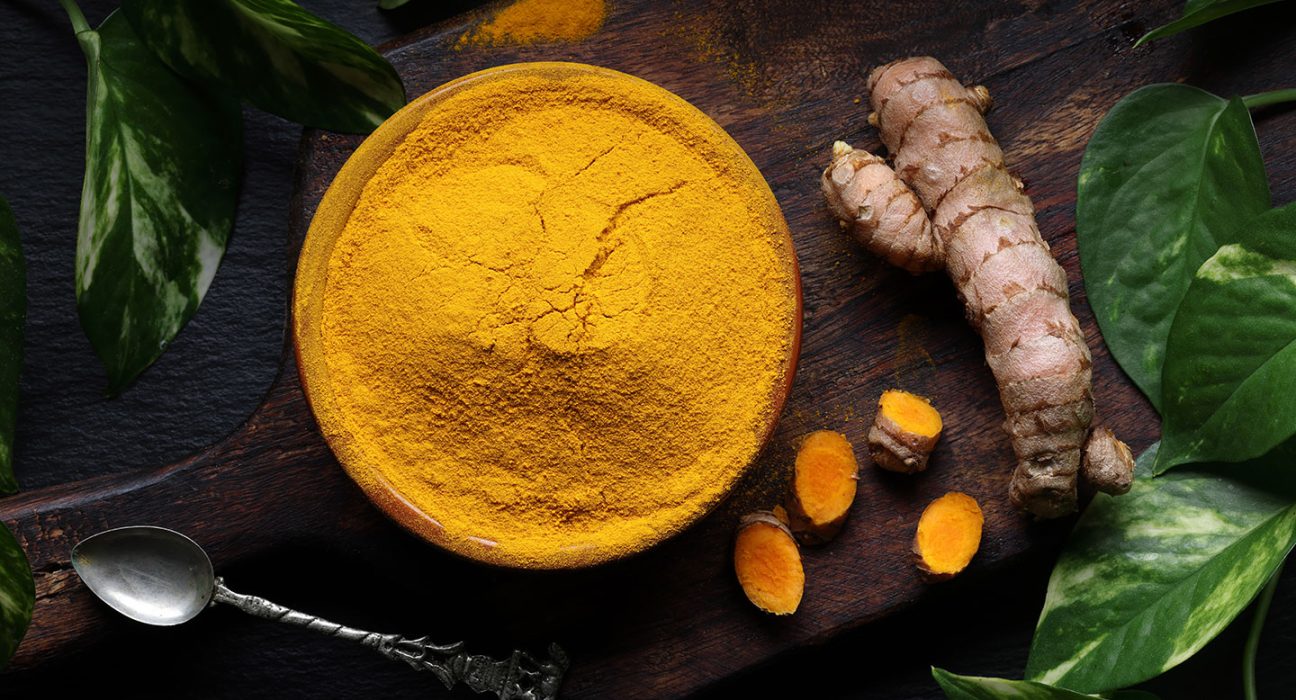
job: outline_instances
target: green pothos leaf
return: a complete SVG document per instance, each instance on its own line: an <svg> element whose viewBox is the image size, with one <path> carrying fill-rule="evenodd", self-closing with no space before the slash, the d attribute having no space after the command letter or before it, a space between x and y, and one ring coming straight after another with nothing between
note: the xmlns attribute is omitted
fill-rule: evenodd
<svg viewBox="0 0 1296 700"><path fill-rule="evenodd" d="M7 202L0 198L0 492L11 493L18 488L12 472L12 443L18 396L18 380L21 367L23 332L25 313L25 268L17 227ZM13 655L30 622L35 596L33 577L23 551L3 524L0 524L0 668Z"/></svg>
<svg viewBox="0 0 1296 700"><path fill-rule="evenodd" d="M141 37L171 68L194 79L221 84L258 107L301 124L344 132L369 133L405 103L404 87L394 68L367 44L341 28L310 13L288 0L123 0L122 8Z"/></svg>
<svg viewBox="0 0 1296 700"><path fill-rule="evenodd" d="M1268 209L1271 195L1250 114L1241 100L1225 100L1201 90L1175 83L1144 87L1123 98L1102 120L1087 146L1080 169L1076 213L1077 238L1086 291L1112 356L1160 411L1162 399L1161 379L1165 344L1176 309L1198 267L1222 245L1235 241L1239 225Z"/></svg>
<svg viewBox="0 0 1296 700"><path fill-rule="evenodd" d="M6 201L0 197L0 495L17 492L17 483L13 472L12 453L18 406L20 376L22 364L24 328L26 305L26 285L25 265L21 247L21 242L13 214Z"/></svg>
<svg viewBox="0 0 1296 700"><path fill-rule="evenodd" d="M26 631L31 619L35 596L34 583L28 562L20 546L6 527L0 522L0 668L11 658Z"/></svg>
<svg viewBox="0 0 1296 700"><path fill-rule="evenodd" d="M1084 694L1032 681L957 675L933 666L931 673L949 700L1092 700L1096 699L1117 700L1157 700L1155 695L1143 691L1123 690L1108 694L1096 695Z"/></svg>
<svg viewBox="0 0 1296 700"><path fill-rule="evenodd" d="M1265 483L1227 478L1211 471L1178 470L1154 479L1149 473L1157 451L1155 446L1138 458L1138 475L1130 493L1119 497L1097 495L1077 524L1053 572L1027 664L1026 678L1083 692L1099 692L1132 685L1155 676L1187 659L1225 628L1255 597L1296 543L1296 500L1288 483L1274 489L1272 464L1230 465L1228 475L1271 480Z"/></svg>
<svg viewBox="0 0 1296 700"><path fill-rule="evenodd" d="M1136 47L1152 40L1174 35L1222 17L1255 7L1273 3L1280 0L1187 0L1183 16L1179 19L1156 28L1146 34L1135 43Z"/></svg>
<svg viewBox="0 0 1296 700"><path fill-rule="evenodd" d="M1178 464L1207 461L1238 462L1260 457L1296 434L1296 203L1264 213L1247 226L1239 241L1222 247L1199 268L1181 304L1169 334L1163 378L1164 410L1163 438L1155 469L1158 474Z"/></svg>
<svg viewBox="0 0 1296 700"><path fill-rule="evenodd" d="M379 0L378 5L380 9L388 10L398 8L403 6L409 2L409 0Z"/></svg>
<svg viewBox="0 0 1296 700"><path fill-rule="evenodd" d="M77 36L88 61L87 151L78 236L76 273L78 308L83 328L108 371L110 393L117 393L160 356L197 309L221 261L233 223L241 165L241 113L237 101L203 92L171 71L139 41L126 18L116 11L94 32L80 25Z"/></svg>

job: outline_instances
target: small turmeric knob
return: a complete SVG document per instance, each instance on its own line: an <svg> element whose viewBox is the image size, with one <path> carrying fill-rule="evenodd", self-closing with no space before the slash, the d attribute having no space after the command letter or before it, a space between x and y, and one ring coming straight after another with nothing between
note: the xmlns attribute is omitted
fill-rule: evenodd
<svg viewBox="0 0 1296 700"><path fill-rule="evenodd" d="M1135 461L1131 451L1127 445L1115 437L1112 431L1104 426L1094 429L1086 444L1082 470L1085 480L1097 489L1109 494L1116 495L1127 493L1132 485L1135 465Z"/></svg>

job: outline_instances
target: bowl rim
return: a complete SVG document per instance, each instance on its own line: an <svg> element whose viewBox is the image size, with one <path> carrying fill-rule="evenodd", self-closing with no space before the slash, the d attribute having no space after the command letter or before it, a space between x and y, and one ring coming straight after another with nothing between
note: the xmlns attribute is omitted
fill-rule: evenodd
<svg viewBox="0 0 1296 700"><path fill-rule="evenodd" d="M422 539L452 553L479 562L510 568L561 570L583 568L630 557L679 534L704 519L732 494L735 487L751 470L771 440L794 383L801 348L803 325L803 292L799 266L790 230L778 201L763 174L740 145L706 113L664 87L613 69L582 63L558 61L509 63L473 72L440 85L409 102L361 142L334 177L317 206L297 257L291 296L292 341L300 384L322 437L346 474L387 517ZM423 120L424 114L463 89L516 73L595 75L642 83L699 114L705 127L714 131L752 173L768 198L770 218L782 243L782 258L792 277L794 309L782 379L775 384L758 447L746 464L735 472L727 485L688 517L671 522L632 546L610 551L592 545L571 547L559 557L522 557L506 552L488 540L461 534L453 536L436 520L413 503L380 472L366 469L363 478L357 472L361 455L334 433L337 408L320 404L333 398L315 394L312 387L329 387L319 325L331 254L369 180Z"/></svg>

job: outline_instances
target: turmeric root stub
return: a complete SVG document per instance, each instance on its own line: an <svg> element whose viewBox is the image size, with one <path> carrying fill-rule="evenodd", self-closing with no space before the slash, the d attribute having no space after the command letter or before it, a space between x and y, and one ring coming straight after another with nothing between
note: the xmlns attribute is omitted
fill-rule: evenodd
<svg viewBox="0 0 1296 700"><path fill-rule="evenodd" d="M888 390L883 393L880 399L875 420L867 436L871 457L878 466L888 470L904 473L922 472L926 469L930 455L934 449L943 427L940 415L927 399L904 391Z"/></svg>
<svg viewBox="0 0 1296 700"><path fill-rule="evenodd" d="M352 207L326 211L333 190L320 209L299 268L296 307L303 376L322 430L349 473L384 509L428 539L474 558L512 566L562 569L617 558L677 532L720 500L752 460L774 418L776 400L788 379L797 320L795 264L782 215L759 172L737 145L701 112L657 86L620 73L572 64L535 64L485 71L443 88L435 101L412 104L375 134L381 145L356 154L373 162Z"/></svg>

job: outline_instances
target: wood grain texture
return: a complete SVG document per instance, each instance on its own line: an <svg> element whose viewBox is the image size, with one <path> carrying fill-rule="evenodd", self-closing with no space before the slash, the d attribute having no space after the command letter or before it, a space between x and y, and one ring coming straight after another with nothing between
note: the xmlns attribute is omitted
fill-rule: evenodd
<svg viewBox="0 0 1296 700"><path fill-rule="evenodd" d="M30 669L123 626L96 604L69 568L70 544L103 528L147 522L183 530L210 549L218 569L298 541L370 552L377 577L426 580L435 599L472 603L437 607L435 636L467 637L496 648L560 640L574 657L565 697L661 697L687 694L797 647L819 642L920 601L929 590L910 560L909 541L924 504L948 490L964 490L980 500L987 516L983 549L964 577L975 579L1032 549L1055 545L1068 524L1032 524L1010 510L1005 493L1014 460L979 340L966 325L951 286L940 276L913 278L863 253L836 225L818 193L817 178L837 137L874 150L881 147L867 122L864 76L874 64L918 52L936 55L965 81L986 84L997 103L987 120L1039 210L1040 227L1070 277L1073 305L1093 350L1098 417L1139 451L1159 434L1155 414L1107 355L1085 300L1073 232L1074 183L1084 143L1104 112L1123 95L1146 83L1189 78L1221 93L1248 93L1284 84L1296 47L1276 56L1191 56L1169 44L1131 51L1133 37L1179 11L1175 0L1005 3L845 3L817 0L663 3L621 0L601 33L581 44L452 48L480 14L433 28L387 51L413 96L481 67L523 60L573 60L611 67L654 81L697 105L724 126L762 169L785 212L797 247L805 294L803 351L796 385L772 442L730 502L688 532L640 556L598 568L571 572L516 572L473 565L427 546L399 559L385 550L408 552L404 536L382 518L345 477L318 435L296 376L291 351L263 406L231 438L187 461L143 474L101 478L30 492L0 502L0 519L13 526L37 570L38 611L14 665ZM802 611L790 619L771 620L750 609L733 579L729 561L733 525L743 512L772 504L782 493L797 437L822 427L842 431L861 449L878 394L895 384L931 397L946 418L946 432L927 472L916 479L865 468L854 513L837 540L806 553L807 589ZM295 248L326 186L359 139L316 132L304 141L292 233ZM1266 153L1275 190L1296 181L1296 160L1273 156L1296 143L1296 128L1288 120ZM1223 68L1246 60L1248 70Z"/></svg>

